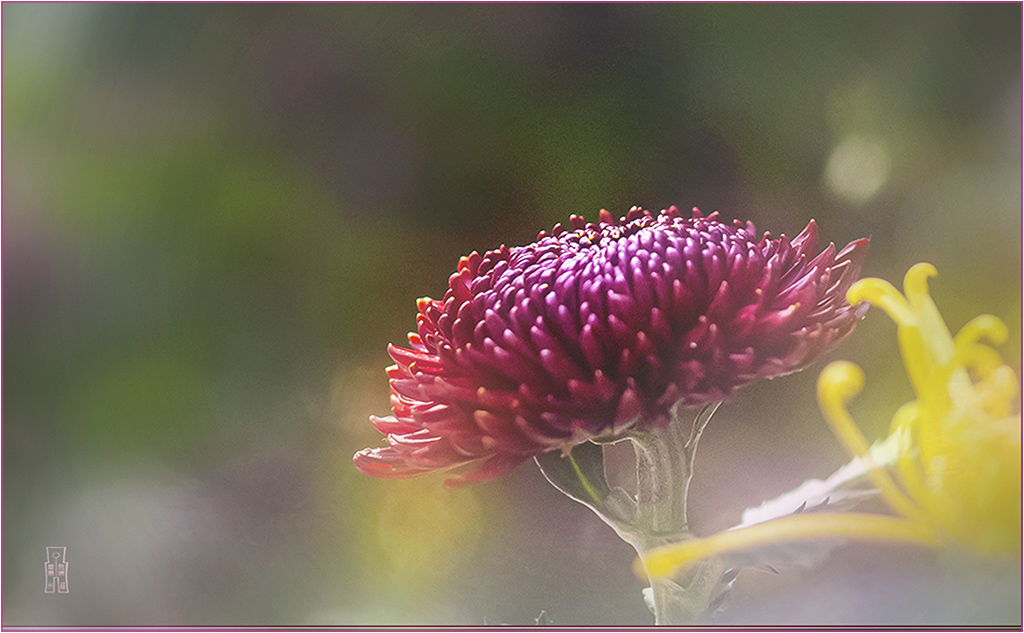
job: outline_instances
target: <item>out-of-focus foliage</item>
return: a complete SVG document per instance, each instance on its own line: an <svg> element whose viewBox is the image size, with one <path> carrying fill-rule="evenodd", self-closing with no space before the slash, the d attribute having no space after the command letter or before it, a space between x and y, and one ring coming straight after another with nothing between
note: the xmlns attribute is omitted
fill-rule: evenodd
<svg viewBox="0 0 1024 633"><path fill-rule="evenodd" d="M873 237L866 273L896 279L911 263L928 259L944 272L933 293L954 329L980 310L998 315L1011 327L1004 357L1020 372L1020 5L283 5L3 4L3 624L531 623L543 609L555 623L649 623L630 569L631 553L606 526L547 486L535 468L468 489L442 489L438 477L400 483L369 480L351 468L351 453L380 440L365 419L388 410L385 345L414 327L415 297L440 294L460 254L525 241L572 213L695 205L792 235L813 216L829 241ZM816 413L812 372L757 386L719 412L705 437L692 492L695 528L709 532L734 524L742 510L843 462ZM1006 612L947 597L923 553L864 550L807 575L741 583L724 622L984 622L1019 617L1019 601ZM880 420L906 397L883 320L869 317L838 353L863 365L878 387L858 418ZM42 557L49 545L68 546L69 595L43 594Z"/></svg>

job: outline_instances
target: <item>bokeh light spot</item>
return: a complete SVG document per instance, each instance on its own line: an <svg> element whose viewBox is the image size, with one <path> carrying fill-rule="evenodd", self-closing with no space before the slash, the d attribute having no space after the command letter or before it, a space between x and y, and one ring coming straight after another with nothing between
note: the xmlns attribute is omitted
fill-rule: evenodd
<svg viewBox="0 0 1024 633"><path fill-rule="evenodd" d="M890 158L886 146L878 140L852 135L845 138L834 148L827 161L824 173L826 188L842 201L855 206L863 205L877 195L888 179L890 172Z"/></svg>

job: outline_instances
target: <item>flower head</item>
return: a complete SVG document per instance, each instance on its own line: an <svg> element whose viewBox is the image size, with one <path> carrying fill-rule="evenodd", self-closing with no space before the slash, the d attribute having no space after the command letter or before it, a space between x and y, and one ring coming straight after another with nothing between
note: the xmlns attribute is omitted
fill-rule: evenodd
<svg viewBox="0 0 1024 633"><path fill-rule="evenodd" d="M443 300L419 299L418 331L409 335L411 349L389 346L393 415L371 421L388 438L388 447L361 450L354 458L359 470L374 477L402 478L471 463L477 468L449 482L460 483L490 479L541 452L568 448L591 439L616 437L644 425L664 425L675 404L704 404L722 400L746 384L800 370L849 333L862 313L842 299L859 274L868 240L855 240L838 252L833 244L817 254L817 228L813 220L795 239L758 237L752 222L724 224L715 213L705 217L696 208L687 219L674 206L656 215L636 207L617 221L604 209L597 224L570 215L571 230L558 225L527 246L501 248L461 258Z"/></svg>
<svg viewBox="0 0 1024 633"><path fill-rule="evenodd" d="M898 409L893 417L889 439L875 447L896 445L892 457L882 461L879 450L872 450L845 407L845 401L862 389L865 377L859 366L838 360L825 368L818 381L818 396L823 412L838 439L859 459L869 465L868 477L897 516L825 512L787 516L666 547L651 553L644 561L648 572L660 577L704 557L791 541L838 538L887 542L909 542L930 547L959 546L985 556L1019 554L1021 526L1021 417L1012 410L1019 380L994 349L980 341L984 338L1000 344L1007 337L1006 325L994 316L984 314L967 323L953 338L928 293L927 278L937 274L933 266L923 263L913 266L905 275L903 295L884 279L860 279L846 294L851 305L866 302L881 308L895 321L904 364L917 398Z"/></svg>

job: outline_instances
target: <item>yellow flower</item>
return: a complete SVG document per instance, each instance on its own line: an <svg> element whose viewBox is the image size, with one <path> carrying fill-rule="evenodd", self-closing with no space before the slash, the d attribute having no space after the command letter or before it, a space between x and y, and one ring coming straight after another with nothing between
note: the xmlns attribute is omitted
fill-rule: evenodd
<svg viewBox="0 0 1024 633"><path fill-rule="evenodd" d="M793 515L655 549L642 559L648 573L656 577L667 576L701 558L775 543L834 538L883 542L908 542L930 547L961 547L989 557L1019 554L1021 538L1021 417L1013 408L1018 378L983 337L998 345L1007 338L1006 324L990 314L974 318L953 338L928 293L927 279L937 273L931 264L919 263L906 272L903 294L883 279L865 278L852 286L846 296L851 305L865 301L883 310L896 322L899 347L917 398L898 409L893 417L890 437L898 447L892 464L875 463L867 441L845 407L845 401L863 388L864 374L857 365L841 361L826 366L818 380L818 397L823 413L836 436L854 456L869 466L867 475L896 516L825 512Z"/></svg>

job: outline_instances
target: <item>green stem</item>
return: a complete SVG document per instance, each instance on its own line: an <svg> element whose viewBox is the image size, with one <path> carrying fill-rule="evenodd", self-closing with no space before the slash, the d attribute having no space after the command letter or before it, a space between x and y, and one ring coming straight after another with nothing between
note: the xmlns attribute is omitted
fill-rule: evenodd
<svg viewBox="0 0 1024 633"><path fill-rule="evenodd" d="M567 496L588 506L634 548L644 561L659 548L694 539L688 528L687 499L697 444L708 421L718 407L717 403L704 407L694 414L694 409L677 406L672 410L672 419L662 427L640 424L643 429L626 436L608 440L631 439L636 459L636 497L632 497L622 488L609 486L604 470L603 448L597 444L583 444L562 456L553 452L538 456L536 461L547 479ZM676 575L649 575L651 583L649 599L658 624L693 624L706 615L720 588L724 570L718 558L708 558Z"/></svg>
<svg viewBox="0 0 1024 633"><path fill-rule="evenodd" d="M687 500L697 445L704 428L720 403L716 403L702 408L689 425L680 417L685 409L676 407L672 421L664 427L647 429L631 436L636 457L637 491L637 512L624 538L632 544L642 558L649 552L665 545L693 538L689 530L687 514ZM679 578L651 577L651 595L656 624L676 624L693 623L702 617L714 597L713 593L724 569L713 559L696 565Z"/></svg>

